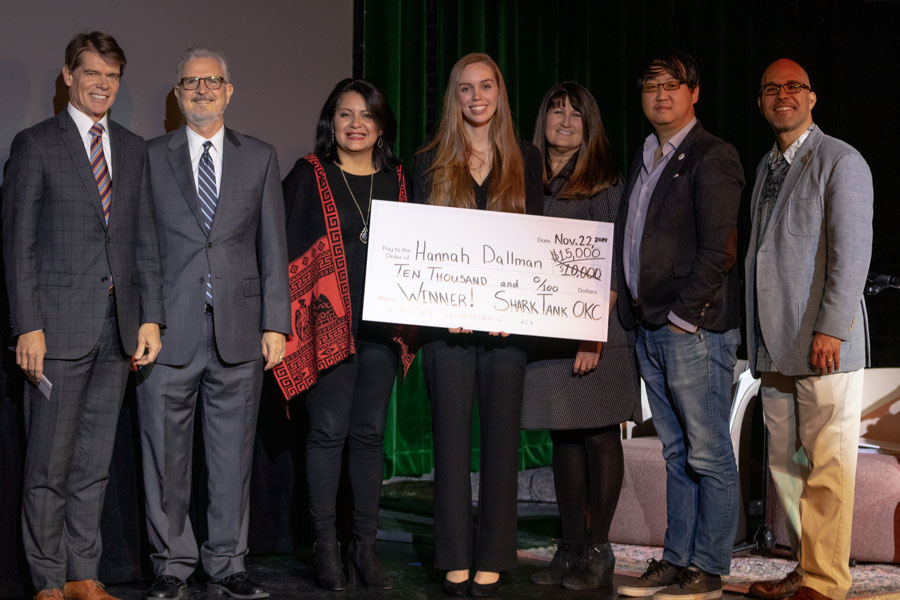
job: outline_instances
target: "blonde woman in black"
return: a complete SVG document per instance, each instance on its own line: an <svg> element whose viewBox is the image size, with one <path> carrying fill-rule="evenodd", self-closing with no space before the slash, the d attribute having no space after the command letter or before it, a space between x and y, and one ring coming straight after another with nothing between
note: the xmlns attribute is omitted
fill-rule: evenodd
<svg viewBox="0 0 900 600"><path fill-rule="evenodd" d="M450 595L494 596L500 592L500 572L516 567L516 504L520 406L526 356L522 337L457 329L432 331L422 351L432 409L435 469L434 509L435 567L446 572L442 588ZM415 202L480 210L540 214L541 192L541 170L539 153L530 143L516 139L503 77L495 62L486 54L469 54L458 61L450 73L441 122L434 138L416 157L413 196ZM477 391L481 431L481 466L477 522L473 519L469 476L472 408Z"/></svg>

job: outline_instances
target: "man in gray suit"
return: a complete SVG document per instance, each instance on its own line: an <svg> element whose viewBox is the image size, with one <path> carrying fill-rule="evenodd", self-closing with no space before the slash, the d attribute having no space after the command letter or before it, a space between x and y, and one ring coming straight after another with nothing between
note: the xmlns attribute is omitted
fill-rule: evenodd
<svg viewBox="0 0 900 600"><path fill-rule="evenodd" d="M69 90L69 104L60 114L19 133L13 141L2 189L3 248L13 333L17 335L16 358L32 385L26 385L24 402L27 439L22 517L24 546L38 600L98 600L111 598L96 580L101 548L100 519L117 424L131 359L139 366L151 364L160 349L160 325L164 324L160 264L148 178L148 160L144 141L106 116L115 99L127 59L114 38L98 31L76 35L66 48L62 77Z"/></svg>
<svg viewBox="0 0 900 600"><path fill-rule="evenodd" d="M186 593L185 583L200 559L211 580L206 587L211 592L242 599L267 597L269 593L248 577L243 563L247 550L250 472L263 373L283 359L286 334L290 332L286 239L282 190L276 154L272 146L224 127L224 112L234 92L226 61L220 53L202 47L185 50L178 64L175 92L187 126L149 142L151 181L163 265L165 306L170 319L158 363L141 374L138 392L148 527L153 552L151 558L156 578L146 598L178 598ZM194 417L199 408L208 477L208 538L198 553L189 516Z"/></svg>
<svg viewBox="0 0 900 600"><path fill-rule="evenodd" d="M757 105L775 133L777 143L758 165L751 206L752 226L746 265L748 355L753 373L761 377L761 397L769 436L769 461L772 477L786 514L793 552L800 565L785 580L755 583L750 593L768 599L790 596L802 600L843 599L850 586L849 556L864 366L868 363L868 333L863 291L871 253L873 192L870 170L861 155L848 144L826 135L813 122L811 111L817 101L806 72L794 61L780 58L763 73Z"/></svg>

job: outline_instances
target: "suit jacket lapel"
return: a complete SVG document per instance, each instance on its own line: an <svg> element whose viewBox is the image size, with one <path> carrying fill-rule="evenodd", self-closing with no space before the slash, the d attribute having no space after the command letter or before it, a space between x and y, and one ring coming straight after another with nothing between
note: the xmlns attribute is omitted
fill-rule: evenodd
<svg viewBox="0 0 900 600"><path fill-rule="evenodd" d="M624 200L623 204L627 205L632 193L632 191L637 182L640 171L642 167L643 145L642 145L635 154L631 164L623 195Z"/></svg>
<svg viewBox="0 0 900 600"><path fill-rule="evenodd" d="M76 171L82 180L87 194L86 198L92 205L99 219L106 226L96 180L90 166L90 162L76 124L69 115L66 108L58 114L58 122L62 131L62 137L70 154Z"/></svg>
<svg viewBox="0 0 900 600"><path fill-rule="evenodd" d="M199 199L197 195L194 178L192 171L191 160L186 132L184 128L174 131L169 140L168 147L169 151L167 156L170 167L175 175L175 179L184 199L195 218L200 229L205 233L204 218L199 205Z"/></svg>
<svg viewBox="0 0 900 600"><path fill-rule="evenodd" d="M751 197L750 215L751 219L751 229L749 238L748 253L755 260L757 245L758 229L759 225L757 217L759 204L764 181L767 174L767 168L768 154L766 154L758 166L756 172L753 191Z"/></svg>
<svg viewBox="0 0 900 600"><path fill-rule="evenodd" d="M227 214L232 208L230 201L238 176L238 166L240 162L240 142L236 135L230 129L226 128L223 143L223 163L218 194L218 203L210 234L211 238L217 230L217 223L223 219L227 219Z"/></svg>
<svg viewBox="0 0 900 600"><path fill-rule="evenodd" d="M124 173L124 168L121 167L125 164L124 155L124 147L118 134L113 134L113 129L112 122L108 120L109 126L109 132L112 155L112 159L110 163L110 172L112 172L111 165L116 165L120 167L119 171L112 179L112 188L111 192L109 226L111 226L116 212L116 203L119 196L118 192L121 187L121 183ZM105 160L111 160L108 156Z"/></svg>
<svg viewBox="0 0 900 600"><path fill-rule="evenodd" d="M699 120L694 126L680 145L674 150L671 158L660 175L650 199L646 220L646 224L651 223L661 206L669 186L689 157L691 151L703 131Z"/></svg>
<svg viewBox="0 0 900 600"><path fill-rule="evenodd" d="M809 164L811 156L816 150L821 139L821 131L817 126L810 134L798 150L779 191L778 197L769 220L770 225L764 235L769 236L774 228L771 224L775 224L782 217L787 205L787 201Z"/></svg>

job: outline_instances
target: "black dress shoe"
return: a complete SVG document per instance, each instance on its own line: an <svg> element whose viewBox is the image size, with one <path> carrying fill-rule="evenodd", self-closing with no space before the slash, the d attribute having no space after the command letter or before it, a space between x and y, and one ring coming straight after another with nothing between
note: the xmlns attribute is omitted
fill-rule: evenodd
<svg viewBox="0 0 900 600"><path fill-rule="evenodd" d="M218 581L209 581L207 584L207 593L224 594L239 600L251 600L269 597L269 593L259 584L250 579L246 572L242 571L228 576Z"/></svg>
<svg viewBox="0 0 900 600"><path fill-rule="evenodd" d="M469 579L459 582L451 582L445 578L442 582L442 589L445 594L452 596L464 597L469 595L469 587L470 581Z"/></svg>
<svg viewBox="0 0 900 600"><path fill-rule="evenodd" d="M474 579L470 581L469 594L473 597L497 597L499 594L501 586L500 579L490 584L483 584L477 583Z"/></svg>
<svg viewBox="0 0 900 600"><path fill-rule="evenodd" d="M185 582L173 576L167 575L163 575L157 577L145 595L146 600L180 600L187 597L187 586Z"/></svg>

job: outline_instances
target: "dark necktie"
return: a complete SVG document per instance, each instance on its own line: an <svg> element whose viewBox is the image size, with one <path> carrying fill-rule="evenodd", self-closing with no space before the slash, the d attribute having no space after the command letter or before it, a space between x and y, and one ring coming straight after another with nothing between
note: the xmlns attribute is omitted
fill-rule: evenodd
<svg viewBox="0 0 900 600"><path fill-rule="evenodd" d="M204 218L204 225L209 236L217 205L217 189L214 164L209 152L213 142L207 141L203 145L204 151L201 157L198 170L198 193ZM212 296L211 277L208 273L206 293L207 302L212 305Z"/></svg>
<svg viewBox="0 0 900 600"><path fill-rule="evenodd" d="M102 144L103 126L99 123L95 123L89 131L92 137L90 147L90 162L97 185L106 226L108 226L110 213L111 189L111 179L105 158Z"/></svg>

